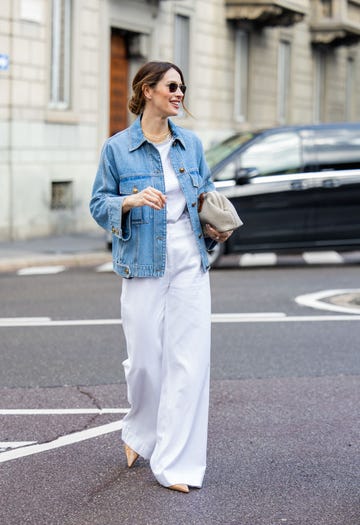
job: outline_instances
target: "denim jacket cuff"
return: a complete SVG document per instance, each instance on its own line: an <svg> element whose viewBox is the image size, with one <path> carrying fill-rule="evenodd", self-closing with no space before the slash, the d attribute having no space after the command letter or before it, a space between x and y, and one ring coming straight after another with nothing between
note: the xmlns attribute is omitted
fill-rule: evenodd
<svg viewBox="0 0 360 525"><path fill-rule="evenodd" d="M114 199L111 199L109 209L109 225L112 233L121 240L126 241L130 239L131 235L131 228L130 213L122 214L122 204L125 197L119 197Z"/></svg>

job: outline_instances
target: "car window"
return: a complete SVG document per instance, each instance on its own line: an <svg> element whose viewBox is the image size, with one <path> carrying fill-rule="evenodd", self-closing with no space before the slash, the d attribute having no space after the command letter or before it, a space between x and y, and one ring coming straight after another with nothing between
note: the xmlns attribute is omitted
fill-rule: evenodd
<svg viewBox="0 0 360 525"><path fill-rule="evenodd" d="M302 165L301 152L301 143L300 138L297 133L291 132L283 132L281 133L271 134L259 139L256 143L249 146L247 150L242 153L240 159L240 168L255 168L259 175L264 175L288 173L295 173L300 170Z"/></svg>
<svg viewBox="0 0 360 525"><path fill-rule="evenodd" d="M336 129L332 130L322 130L314 135L313 140L313 146L318 164L320 170L345 169L355 169L360 167L360 135L359 130Z"/></svg>
<svg viewBox="0 0 360 525"><path fill-rule="evenodd" d="M205 154L207 163L210 169L211 169L233 153L237 148L248 141L252 139L255 135L251 133L241 133L231 137L224 141L208 149Z"/></svg>
<svg viewBox="0 0 360 525"><path fill-rule="evenodd" d="M233 180L235 179L236 167L236 161L234 160L235 161L229 162L223 166L221 170L214 175L213 180L216 181L228 181Z"/></svg>

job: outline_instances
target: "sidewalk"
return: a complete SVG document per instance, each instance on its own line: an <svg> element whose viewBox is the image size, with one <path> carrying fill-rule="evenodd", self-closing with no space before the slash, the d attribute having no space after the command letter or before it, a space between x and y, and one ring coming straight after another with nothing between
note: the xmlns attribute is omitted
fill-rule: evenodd
<svg viewBox="0 0 360 525"><path fill-rule="evenodd" d="M33 266L52 266L56 265L77 266L97 265L111 261L111 252L107 250L105 233L100 231L92 233L74 234L45 237L21 241L0 242L0 272L15 271L21 268Z"/></svg>

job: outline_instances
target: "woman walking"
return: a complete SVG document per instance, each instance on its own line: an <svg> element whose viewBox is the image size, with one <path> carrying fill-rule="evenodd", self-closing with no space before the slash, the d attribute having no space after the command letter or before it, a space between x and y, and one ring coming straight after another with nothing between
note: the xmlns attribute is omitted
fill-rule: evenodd
<svg viewBox="0 0 360 525"><path fill-rule="evenodd" d="M210 345L210 295L207 250L215 241L224 242L231 232L220 233L207 224L204 237L198 214L198 198L200 193L214 190L199 139L190 131L177 126L168 118L176 116L181 108L186 88L181 70L173 63L156 61L145 64L133 79L133 93L128 109L139 116L130 127L108 139L103 149L90 204L91 213L98 224L113 233L113 268L122 278L121 311L128 357L123 363L127 382L130 410L124 419L122 433L128 465L132 467L139 456L149 460L154 477L165 487L183 492L189 492L189 487L201 487L206 467L207 430L208 420Z"/></svg>

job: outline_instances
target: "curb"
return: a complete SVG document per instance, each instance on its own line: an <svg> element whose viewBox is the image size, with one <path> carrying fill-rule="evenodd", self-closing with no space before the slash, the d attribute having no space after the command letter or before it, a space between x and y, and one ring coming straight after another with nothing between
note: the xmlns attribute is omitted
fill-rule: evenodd
<svg viewBox="0 0 360 525"><path fill-rule="evenodd" d="M97 253L91 252L80 253L69 255L64 254L46 255L25 255L21 257L8 258L0 261L0 273L10 272L30 267L65 265L69 267L99 265L112 261L111 253L106 251Z"/></svg>

